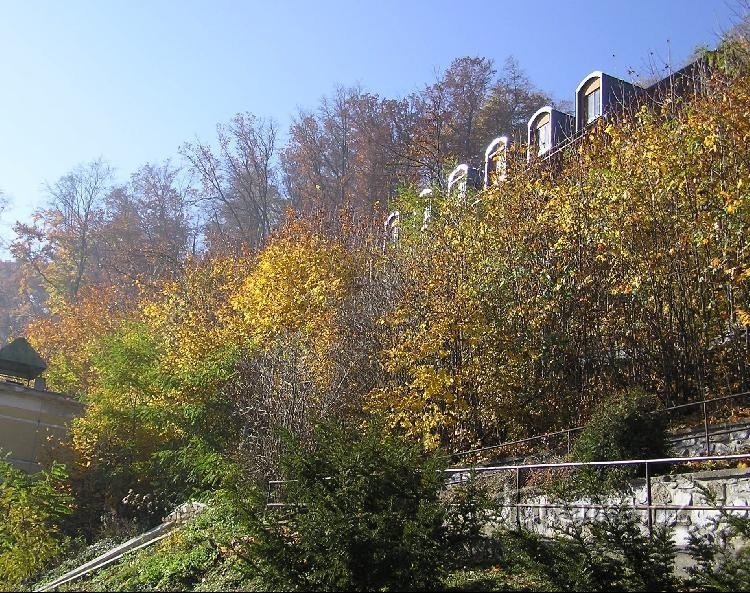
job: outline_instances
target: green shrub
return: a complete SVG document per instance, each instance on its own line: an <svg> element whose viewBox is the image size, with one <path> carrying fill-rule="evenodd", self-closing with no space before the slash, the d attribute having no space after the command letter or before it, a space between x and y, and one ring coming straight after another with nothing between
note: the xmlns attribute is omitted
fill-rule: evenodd
<svg viewBox="0 0 750 593"><path fill-rule="evenodd" d="M449 488L445 498L446 506L446 525L448 542L450 549L450 565L457 567L464 567L493 561L499 557L500 551L497 538L493 537L490 523L500 510L499 504L493 500L489 493L487 482L473 473L467 482Z"/></svg>
<svg viewBox="0 0 750 593"><path fill-rule="evenodd" d="M572 537L572 544L569 549L566 565L560 572L566 574L569 581L564 588L589 591L676 591L679 585L674 575L675 549L670 529L659 526L655 527L651 536L644 530L641 519L629 509L619 508L607 512L602 519L582 522L567 530L567 534Z"/></svg>
<svg viewBox="0 0 750 593"><path fill-rule="evenodd" d="M601 520L591 520L573 525L552 540L527 531L498 531L492 535L498 554L484 565L455 571L444 580L448 590L473 591L526 591L531 590L554 591L671 591L679 589L680 583L674 576L675 550L669 529L656 529L651 539L645 532L637 516L625 509L616 509Z"/></svg>
<svg viewBox="0 0 750 593"><path fill-rule="evenodd" d="M406 443L374 423L357 433L331 425L320 426L307 447L291 439L282 466L286 482L285 500L295 505L283 511L266 514L249 557L256 558L266 584L271 589L294 590L423 590L438 587L446 559L445 510L438 497L443 484L442 459L425 454L418 446Z"/></svg>
<svg viewBox="0 0 750 593"><path fill-rule="evenodd" d="M720 514L706 527L691 530L688 550L696 565L687 569L690 577L688 582L692 589L704 591L750 591L750 517L734 515L729 511L719 509ZM699 484L698 486L710 505L718 506L715 495Z"/></svg>
<svg viewBox="0 0 750 593"><path fill-rule="evenodd" d="M263 590L255 585L237 556L236 549L247 529L240 516L232 508L218 500L210 499L207 510L176 529L165 539L146 548L127 554L116 562L86 576L61 586L61 591L180 591ZM119 541L105 540L96 545L82 550L72 564L68 563L67 570L71 569L114 547ZM44 583L62 575L62 571L57 570L45 577Z"/></svg>
<svg viewBox="0 0 750 593"><path fill-rule="evenodd" d="M667 457L668 451L665 414L655 413L661 406L657 397L640 389L634 389L612 395L601 402L575 442L571 455L574 461L585 462L656 458ZM567 488L570 494L593 494L625 486L628 479L634 477L641 468L634 466L627 466L617 469L580 469L575 475L573 488Z"/></svg>
<svg viewBox="0 0 750 593"><path fill-rule="evenodd" d="M49 469L34 475L29 475L13 467L5 459L0 459L0 589L9 590L16 588L25 580L39 571L64 550L64 543L59 527L63 519L71 513L72 499L67 482L67 473L63 465L55 464Z"/></svg>

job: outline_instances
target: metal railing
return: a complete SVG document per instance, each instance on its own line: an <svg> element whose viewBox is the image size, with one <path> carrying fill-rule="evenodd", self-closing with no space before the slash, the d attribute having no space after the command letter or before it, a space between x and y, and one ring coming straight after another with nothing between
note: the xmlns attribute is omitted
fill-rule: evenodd
<svg viewBox="0 0 750 593"><path fill-rule="evenodd" d="M280 486L297 480L269 480L267 484L266 503L266 509L277 507L282 507L289 506L289 503L277 502L271 502L274 495L274 486Z"/></svg>
<svg viewBox="0 0 750 593"><path fill-rule="evenodd" d="M688 511L695 510L750 511L750 505L696 505L692 504L684 505L654 504L652 497L652 467L659 465L672 465L697 462L718 462L750 460L750 454L727 455L629 460L589 462L570 462L489 466L473 466L457 468L449 468L443 471L450 474L469 475L479 475L496 474L502 472L515 472L515 491L513 495L514 502L510 504L501 504L497 506L515 509L516 527L521 528L520 510L524 508L592 509L605 510L613 506L591 503L571 503L567 502L553 503L521 503L522 490L521 483L522 472L526 471L571 468L575 469L588 468L607 468L637 466L643 466L646 484L646 504L639 504L634 500L633 504L622 504L617 507L647 511L647 524L650 534L653 530L653 511L662 510Z"/></svg>
<svg viewBox="0 0 750 593"><path fill-rule="evenodd" d="M750 395L749 391L677 405L658 410L654 410L652 414L667 414L673 411L702 406L705 447L705 452L710 454L710 437L730 433L737 429L726 431L710 432L708 418L707 406L712 403L745 397ZM567 453L570 454L572 448L573 434L582 430L584 426L579 426L516 440L508 441L495 445L458 452L453 454L454 459L466 456L528 443L547 440L562 435L566 435L567 447ZM693 434L670 439L673 443L693 438Z"/></svg>
<svg viewBox="0 0 750 593"><path fill-rule="evenodd" d="M649 533L653 534L654 515L657 510L681 512L697 510L716 511L750 511L750 505L698 504L685 504L681 505L653 502L652 482L653 475L652 470L655 466L676 465L690 463L725 462L750 460L750 453L744 454L721 455L587 462L570 462L484 466L451 467L440 471L451 476L459 475L459 481L449 477L445 484L446 488L463 484L468 476L480 476L495 475L505 472L513 472L515 485L512 494L512 503L505 502L496 504L497 508L509 508L515 510L515 522L517 528L521 529L521 509L574 509L603 511L626 508L636 511L646 511L646 523ZM522 502L522 473L537 470L571 469L633 467L643 466L646 491L646 504L639 504L635 497L632 504L604 504L589 502L578 502L574 501L526 503ZM297 480L269 480L266 508L301 507L306 505L292 502L272 502L272 488Z"/></svg>

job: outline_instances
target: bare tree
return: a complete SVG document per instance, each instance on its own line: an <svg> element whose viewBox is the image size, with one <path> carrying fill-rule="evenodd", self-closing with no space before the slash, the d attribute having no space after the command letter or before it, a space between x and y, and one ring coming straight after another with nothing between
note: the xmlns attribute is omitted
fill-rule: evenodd
<svg viewBox="0 0 750 593"><path fill-rule="evenodd" d="M50 292L66 301L75 301L84 283L92 281L97 270L91 265L104 215L104 202L112 176L111 167L100 158L87 164L76 167L73 171L47 187L50 198L49 207L35 211L32 225L17 223L14 227L16 238L11 245L11 252L21 264L30 268L43 279Z"/></svg>
<svg viewBox="0 0 750 593"><path fill-rule="evenodd" d="M526 141L526 128L528 120L540 107L550 103L551 99L548 95L535 87L521 68L517 60L511 56L507 58L498 79L489 91L486 102L482 107L478 117L477 128L478 141L486 145L495 137L501 135L509 136L515 141Z"/></svg>
<svg viewBox="0 0 750 593"><path fill-rule="evenodd" d="M2 216L8 205L8 200L1 188L0 191L0 224L2 224ZM4 238L0 236L0 249L7 248L7 242Z"/></svg>
<svg viewBox="0 0 750 593"><path fill-rule="evenodd" d="M446 90L449 103L449 110L452 115L448 150L462 162L477 162L483 155L483 148L488 143L477 139L476 128L480 111L484 105L495 72L492 60L478 57L463 57L453 61L443 76L441 83Z"/></svg>
<svg viewBox="0 0 750 593"><path fill-rule="evenodd" d="M410 103L415 116L415 121L408 153L408 157L420 170L421 181L434 185L444 184L444 170L451 157L448 146L451 127L450 121L451 117L449 96L444 84L438 81L410 97Z"/></svg>
<svg viewBox="0 0 750 593"><path fill-rule="evenodd" d="M113 283L123 279L145 278L150 279L173 276L181 270L188 251L192 231L188 214L188 199L189 189L179 182L179 170L166 161L162 164L146 164L133 173L129 184L113 188L106 198L107 210L106 222L101 232L102 238L99 251L99 264Z"/></svg>
<svg viewBox="0 0 750 593"><path fill-rule="evenodd" d="M323 97L316 112L301 111L290 126L289 141L283 153L285 177L288 192L296 209L306 212L321 210L333 215L352 199L355 174L355 157L357 146L355 124L355 103L360 94L360 89L338 87L332 97Z"/></svg>
<svg viewBox="0 0 750 593"><path fill-rule="evenodd" d="M279 219L283 206L283 200L278 188L276 157L277 153L277 128L272 120L257 118L249 113L237 114L229 124L217 126L218 150L213 149L200 141L184 144L180 152L187 160L193 173L198 177L201 187L199 198L207 215L207 235L212 246L244 246L255 249L262 245Z"/></svg>
<svg viewBox="0 0 750 593"><path fill-rule="evenodd" d="M331 96L322 98L317 111L301 111L290 126L288 143L281 156L286 188L296 210L303 212L322 212L330 221L335 220L341 210L346 207L359 214L370 214L377 203L384 204L395 192L397 183L405 181L410 169L403 166L403 147L410 134L406 123L407 105L405 101L386 100L357 88L340 88Z"/></svg>
<svg viewBox="0 0 750 593"><path fill-rule="evenodd" d="M491 59L477 57L464 57L454 60L438 80L410 98L415 117L409 157L421 168L423 182L439 185L444 184L445 170L460 162L479 162L483 156L483 148L491 139L485 139L480 131L480 117L485 106L495 71Z"/></svg>

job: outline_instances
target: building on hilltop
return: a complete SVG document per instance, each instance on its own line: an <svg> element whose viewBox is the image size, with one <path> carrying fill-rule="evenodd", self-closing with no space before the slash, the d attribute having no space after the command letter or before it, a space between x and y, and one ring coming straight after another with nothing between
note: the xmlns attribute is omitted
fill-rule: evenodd
<svg viewBox="0 0 750 593"><path fill-rule="evenodd" d="M46 364L24 338L19 338L0 349L0 449L8 455L7 460L20 469L32 473L40 470L51 461L57 444L67 438L71 420L82 414L84 407L80 402L60 394L47 391L41 375L46 368Z"/></svg>
<svg viewBox="0 0 750 593"><path fill-rule="evenodd" d="M705 93L711 69L707 59L701 58L645 87L634 84L597 70L584 77L577 86L574 97L575 113L569 114L550 106L544 106L533 114L527 124L526 161L554 164L558 155L586 140L586 130L603 118L615 120L645 105L652 107L678 99L687 100ZM509 171L509 137L499 135L487 147L481 169L465 163L456 166L447 178L447 195L466 205L467 193L500 185L513 173ZM400 229L400 212L391 212L385 224L385 237L396 243ZM427 230L432 214L432 189L424 189L419 198L429 199L423 210L424 216L421 231Z"/></svg>

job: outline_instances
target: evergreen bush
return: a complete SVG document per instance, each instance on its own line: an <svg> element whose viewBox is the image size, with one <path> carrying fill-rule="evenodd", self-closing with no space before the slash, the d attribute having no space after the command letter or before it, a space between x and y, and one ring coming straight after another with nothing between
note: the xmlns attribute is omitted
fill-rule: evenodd
<svg viewBox="0 0 750 593"><path fill-rule="evenodd" d="M283 465L285 484L284 500L290 505L281 511L267 513L262 521L251 556L255 559L268 587L286 590L376 591L433 589L439 585L446 561L447 544L444 507L438 497L443 485L442 458L425 454L419 446L408 443L376 424L370 424L359 433L328 424L318 427L311 441L304 447L297 439L290 439Z"/></svg>
<svg viewBox="0 0 750 593"><path fill-rule="evenodd" d="M575 462L588 462L662 458L667 456L669 450L666 431L667 417L659 412L661 404L656 396L637 388L614 394L601 402L574 443L571 456ZM641 467L637 466L624 466L616 469L590 468L579 470L573 478L573 488L567 491L574 495L600 493L626 486L627 480L636 476Z"/></svg>

